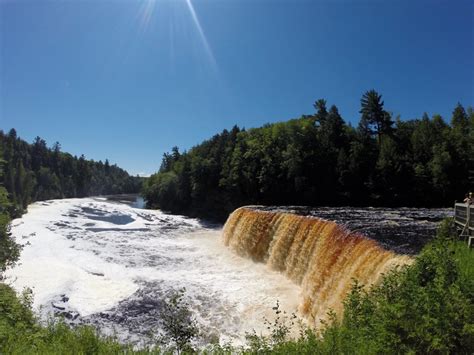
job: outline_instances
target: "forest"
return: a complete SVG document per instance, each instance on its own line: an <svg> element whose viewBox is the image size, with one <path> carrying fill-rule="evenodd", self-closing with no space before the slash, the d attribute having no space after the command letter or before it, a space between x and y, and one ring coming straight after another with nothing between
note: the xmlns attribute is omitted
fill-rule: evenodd
<svg viewBox="0 0 474 355"><path fill-rule="evenodd" d="M329 106L325 99L319 99L314 104L315 112L290 121L267 124L259 128L246 129L235 126L218 134L183 153L176 147L164 154L160 169L144 183L143 194L149 206L172 212L223 220L237 207L250 204L328 206L379 206L396 207L405 206L424 207L451 206L455 200L462 200L465 194L474 184L474 112L472 107L465 109L459 102L455 107L449 121L436 114L430 117L426 113L419 119L403 120L386 110L382 96L373 89L363 94L361 99L360 118L357 128L346 123L335 105Z"/></svg>
<svg viewBox="0 0 474 355"><path fill-rule="evenodd" d="M5 187L9 198L9 215L14 218L20 216L26 209L29 203L34 201L61 198L83 197L87 196L139 192L142 184L142 178L131 176L124 170L115 165L111 165L108 160L100 161L87 160L83 154L79 157L61 151L61 146L57 141L52 147L48 147L45 141L37 136L31 145L18 137L15 129L11 129L7 134L0 130L0 152L3 152L3 175L0 179L0 185Z"/></svg>

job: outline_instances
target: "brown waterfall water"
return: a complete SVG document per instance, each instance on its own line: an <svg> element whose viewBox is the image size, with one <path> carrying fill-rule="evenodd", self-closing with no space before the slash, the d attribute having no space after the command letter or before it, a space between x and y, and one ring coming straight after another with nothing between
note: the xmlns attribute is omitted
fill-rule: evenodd
<svg viewBox="0 0 474 355"><path fill-rule="evenodd" d="M223 234L224 243L240 255L268 265L271 269L281 272L294 282L302 287L303 293L299 311L310 321L318 324L320 319L324 319L330 309L340 315L342 311L344 298L350 290L354 279L365 285L375 284L382 275L397 265L404 265L413 261L411 257L394 253L383 248L377 242L358 233L351 232L347 229L333 222L309 216L303 216L290 213L258 210L246 207L242 207L233 212L229 217L224 227Z"/></svg>

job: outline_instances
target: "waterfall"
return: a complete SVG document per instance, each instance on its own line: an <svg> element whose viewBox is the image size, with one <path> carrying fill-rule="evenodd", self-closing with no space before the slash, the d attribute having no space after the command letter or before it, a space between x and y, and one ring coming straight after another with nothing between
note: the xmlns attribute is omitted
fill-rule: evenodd
<svg viewBox="0 0 474 355"><path fill-rule="evenodd" d="M302 287L302 298L299 311L310 321L316 323L325 318L330 308L338 314L342 312L344 298L350 290L354 279L366 285L376 283L382 275L395 266L407 264L413 261L411 257L394 253L383 248L375 241L360 234L352 232L334 222L316 218L288 213L256 210L249 207L243 207L234 211L229 217L224 227L223 234L224 243L240 255L266 264L272 269L280 272Z"/></svg>

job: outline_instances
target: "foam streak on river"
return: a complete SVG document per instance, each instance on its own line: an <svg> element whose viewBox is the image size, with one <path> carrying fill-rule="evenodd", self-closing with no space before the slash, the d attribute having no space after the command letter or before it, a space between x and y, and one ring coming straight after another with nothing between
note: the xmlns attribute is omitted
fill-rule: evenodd
<svg viewBox="0 0 474 355"><path fill-rule="evenodd" d="M96 325L106 334L116 333L123 341L142 342L157 331L160 305L169 290L184 287L195 316L209 338L219 335L222 341L230 340L239 342L246 331L263 330L263 316L270 317L277 298L288 313L297 312L301 288L267 266L237 256L221 242L221 226L207 225L196 219L165 214L159 211L144 210L99 198L57 200L34 203L23 217L12 222L12 234L23 247L19 264L6 272L7 280L19 291L28 286L34 293L34 308L41 314L63 314L69 322L84 322Z"/></svg>

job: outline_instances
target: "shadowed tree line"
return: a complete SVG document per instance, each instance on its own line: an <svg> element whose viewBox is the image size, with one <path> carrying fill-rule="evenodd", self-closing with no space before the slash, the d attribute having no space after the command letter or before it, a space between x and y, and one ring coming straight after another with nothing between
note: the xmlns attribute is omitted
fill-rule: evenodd
<svg viewBox="0 0 474 355"><path fill-rule="evenodd" d="M110 165L107 159L105 162L100 161L86 160L83 154L79 157L61 151L61 145L57 142L51 147L47 147L46 141L37 136L32 145L17 137L16 131L12 129L6 134L0 130L0 149L3 153L3 175L0 179L0 184L6 188L9 196L9 213L11 217L17 217L26 210L28 204L34 201L61 198L83 197L88 196L106 194L133 193L140 192L142 178L131 176L124 170L115 165Z"/></svg>
<svg viewBox="0 0 474 355"><path fill-rule="evenodd" d="M402 120L385 110L381 95L371 89L361 98L360 120L357 128L345 123L335 105L330 106L322 99L315 101L315 114L246 130L235 126L230 130L225 130L182 154L175 146L170 153L165 153L159 171L150 177L144 185L143 193L150 207L198 216L223 219L238 206L250 204L303 205L315 206L332 205L426 206L430 207L451 205L455 199L460 200L474 184L474 113L472 108L465 109L460 103L455 107L449 122L438 115L429 116L425 113L421 119Z"/></svg>

